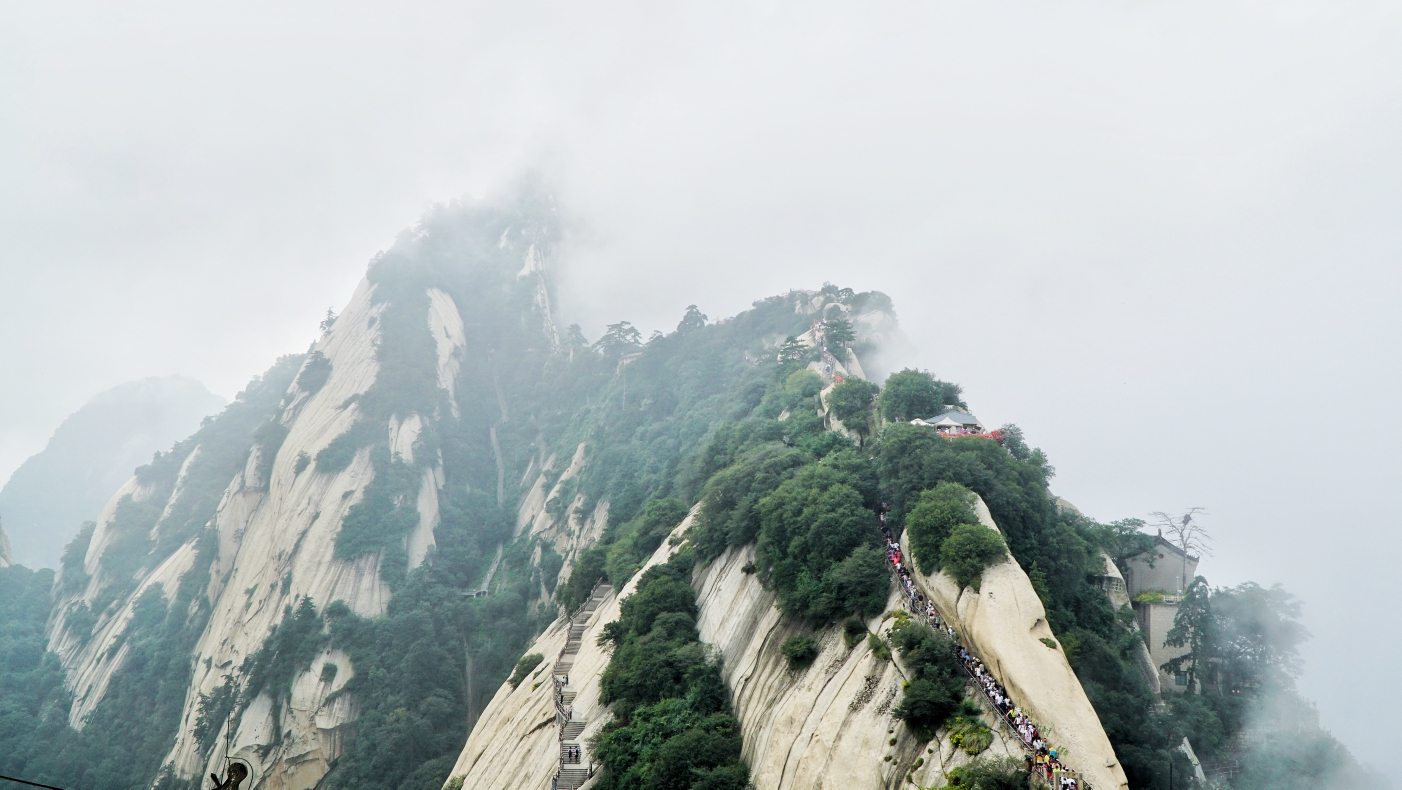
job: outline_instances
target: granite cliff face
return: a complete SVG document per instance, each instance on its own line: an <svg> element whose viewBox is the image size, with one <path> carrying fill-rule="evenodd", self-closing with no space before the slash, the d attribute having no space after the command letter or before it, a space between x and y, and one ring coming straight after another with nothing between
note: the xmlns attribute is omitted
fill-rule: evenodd
<svg viewBox="0 0 1402 790"><path fill-rule="evenodd" d="M920 742L893 713L908 675L899 658L878 658L864 640L849 648L838 626L821 631L818 656L809 668L793 672L780 648L790 636L813 636L809 628L781 612L776 597L753 573L754 545L727 551L694 573L701 640L714 648L744 734L744 755L754 787L765 790L884 789L903 786L940 787L951 771L974 759L949 741L949 732L941 730L934 742ZM960 641L978 655L1070 765L1098 790L1127 787L1126 777L1086 695L1060 648L1043 643L1053 638L1043 607L1021 567L1010 559L985 570L979 591L961 588L946 574L923 575L915 581L959 632ZM567 641L570 620L558 619L530 649L546 656L532 676L515 689L503 684L471 734L446 787L489 790L548 785L559 767L559 744L550 669ZM588 722L578 741L585 741L611 719L606 706L599 703L599 676L608 663L608 651L595 643L604 625L619 617L621 600L630 595L639 574L591 614L569 675L577 692L572 715ZM978 696L994 738L984 755L1022 759L1024 749L1013 731ZM643 568L666 561L674 553L697 514L696 508ZM873 633L888 634L894 620L885 615L865 624ZM854 354L835 366L842 376L862 368ZM903 596L893 583L886 614L900 608ZM975 509L984 525L998 529L981 499ZM812 346L815 339L811 333L798 339ZM829 417L830 429L844 430Z"/></svg>
<svg viewBox="0 0 1402 790"><path fill-rule="evenodd" d="M866 641L848 647L839 628L821 632L818 657L806 670L792 671L780 648L787 638L812 633L778 610L775 594L744 568L754 560L754 547L732 550L694 573L701 637L718 655L744 735L744 754L755 788L790 790L899 787L909 775L921 787L943 786L950 771L974 759L952 744L943 730L934 742L922 743L893 714L908 675L899 659L877 658ZM1014 562L986 570L981 592L951 592L952 581L940 574L920 580L969 645L1001 672L1000 679L1063 750L1067 760L1098 789L1128 786L1098 720L1062 653L1037 641L1049 632L1029 581ZM504 684L484 712L454 768L449 785L467 790L547 786L560 764L550 668L565 644L568 620L560 618L529 648L547 657L527 680L514 689ZM599 731L610 717L599 701L599 676L608 664L609 652L595 643L604 625L618 618L620 602L632 592L632 582L592 613L570 675L579 692L573 703L575 718L589 721L581 740ZM985 721L992 726L994 741L983 756L1022 758L1023 750L1012 731L997 724L992 709L985 708ZM644 567L664 562L679 548L663 544ZM866 623L873 633L889 634L891 619L878 617ZM893 585L887 611L901 607L901 596ZM673 533L678 543L692 523L694 513ZM982 519L991 524L986 508L979 508Z"/></svg>
<svg viewBox="0 0 1402 790"><path fill-rule="evenodd" d="M102 720L132 666L150 657L142 641L160 621L182 676L174 679L153 785L163 790L191 787L233 757L250 765L256 790L297 790L439 782L478 788L548 787L560 763L550 669L571 636L570 620L550 618L570 595L574 569L592 568L616 584L574 628L580 646L569 671L582 743L611 718L599 699L599 677L611 655L595 641L645 569L678 552L697 518L696 507L674 528L714 471L706 457L721 426L748 419L777 447L796 424L827 442L846 430L822 406L836 378L866 375L856 352L841 346L790 360L818 372L825 386L793 421L757 416L776 379L764 362L788 337L818 345L818 317L848 318L861 346L897 332L888 298L830 288L763 299L741 316L710 324L690 310L676 330L641 344L625 321L590 349L575 326L565 333L554 327L548 277L550 212L453 208L432 215L375 260L351 299L305 354L283 359L218 416L128 480L64 557L47 636L73 695L67 723L80 730ZM723 668L755 787L793 789L937 786L970 758L944 734L923 744L893 714L909 672L862 641L849 647L838 629L822 630L813 665L794 672L779 648L788 637L812 632L780 609L751 566L754 544L732 547L693 572L700 636ZM981 594L959 589L939 574L918 580L1015 696L1099 790L1121 786L1124 774L1062 653L1038 641L1051 633L1025 574L1010 561L987 571ZM546 660L516 686L501 683L530 637ZM1021 745L987 712L994 756L1021 757ZM894 618L877 616L866 623L871 632L888 634ZM648 522L654 503L670 514L665 522ZM902 599L893 585L885 608L898 610Z"/></svg>
<svg viewBox="0 0 1402 790"><path fill-rule="evenodd" d="M943 730L934 742L922 743L891 713L899 703L902 685L910 676L897 656L889 660L875 656L866 640L848 648L838 627L821 632L818 656L806 670L792 671L780 648L787 638L811 634L803 624L781 614L774 597L745 566L754 560L754 548L733 549L698 572L695 579L701 611L699 623L703 641L714 646L724 661L724 671L745 736L744 758L750 766L755 787L795 790L898 787L909 774L919 786L943 786L950 770L975 759L953 745ZM1021 749L1007 730L994 726L992 744L982 756L1021 758ZM893 621L877 617L866 623L871 632L888 636ZM886 611L898 610L902 599L893 586ZM994 716L986 709L985 720L991 724Z"/></svg>
<svg viewBox="0 0 1402 790"><path fill-rule="evenodd" d="M984 570L979 590L962 588L950 575L940 572L919 577L917 585L958 630L962 643L977 654L1022 710L1057 747L1065 763L1083 775L1097 789L1128 787L1127 780L1097 715L1062 650L1043 643L1043 638L1055 642L1042 604L1025 572L1015 561L1007 560ZM978 498L975 510L984 526L997 529L986 505Z"/></svg>
<svg viewBox="0 0 1402 790"><path fill-rule="evenodd" d="M89 536L80 536L74 561L66 562L57 585L62 594L49 627L49 648L61 657L73 697L68 723L81 730L129 659L132 622L151 601L189 601L188 624L197 628L190 663L193 672L163 771L178 782L196 782L234 756L251 765L256 788L302 790L317 785L344 751L348 726L359 714L355 666L346 650L327 646L294 671L287 687L248 688L271 637L298 606L311 606L318 615L335 601L350 615L370 621L385 615L396 583L434 554L448 479L444 452L468 452L439 438L469 410L506 413L500 389L488 394L462 370L466 359L480 359L482 348L469 349L463 313L452 295L414 268L435 238L423 230L399 241L410 248L409 263L375 263L348 303L306 354L280 363L287 370L264 377L207 428L143 469L113 495ZM526 342L558 343L551 320L539 221L495 214L478 221L496 229L488 243L469 239L498 270L477 279L502 290L502 300L521 305ZM386 537L385 549L348 551L340 535L353 511L376 507L375 496L387 501L371 528L410 519L401 537ZM497 450L479 462L494 466L496 503L517 488L515 459L504 459L496 435L495 422L489 446L484 424L480 446ZM555 523L537 518L544 502L538 478L520 508L520 518L548 531ZM248 430L218 432L242 408ZM554 463L536 459L520 487ZM216 456L233 462L211 472L209 461ZM479 386L467 396L457 390L464 380ZM481 582L489 587L496 563Z"/></svg>
<svg viewBox="0 0 1402 790"><path fill-rule="evenodd" d="M181 776L202 776L222 762L225 733L219 732L215 751L205 754L193 736L201 695L209 696L257 650L289 605L304 597L324 605L339 599L362 617L382 615L391 593L379 574L380 556L369 555L351 560L337 559L334 541L348 510L359 502L374 476L368 448L361 448L344 470L325 474L300 459L313 458L359 419L356 397L364 394L376 380L376 323L385 306L373 303L374 286L364 280L332 328L312 348L330 361L330 375L318 390L310 393L295 384L287 391L279 419L287 434L270 465L263 456L270 449L257 446L224 491L211 524L218 541L217 559L211 564L206 590L213 610L193 655L194 677L186 697L177 740L166 761ZM318 655L311 668L297 675L287 709L291 720L274 721L272 695L254 698L230 738L233 754L252 762L264 788L313 786L337 756L343 726L356 714L353 698L333 695L355 676L345 654L334 651ZM144 576L115 613L102 617L86 645L66 627L64 614L54 620L50 648L63 657L75 697L69 721L78 728L103 697L113 673L122 666L126 653L121 637L143 592L156 585L172 591L201 556L194 541L182 546ZM113 538L110 531L116 509L129 494L136 503L150 502L153 491L134 479L117 492L97 523L83 566L91 581L77 599L92 603L107 581L102 559ZM447 296L437 292L428 322L441 354L440 376L452 381L451 361L462 344L461 321ZM421 560L431 543L442 467L433 464L425 470L417 499L420 521L410 538L411 556ZM378 428L410 462L422 418L412 414ZM340 667L331 683L320 682L322 667L328 660ZM165 503L154 503L170 509L181 494L179 482ZM185 467L202 451L193 449Z"/></svg>
<svg viewBox="0 0 1402 790"><path fill-rule="evenodd" d="M974 759L950 742L950 734L942 729L935 740L924 744L893 714L908 676L899 657L878 658L865 641L849 647L838 627L819 633L817 658L806 670L792 671L780 648L789 637L812 635L810 628L781 612L776 595L754 574L755 546L733 548L694 572L700 636L720 662L744 736L743 754L756 789L796 790L943 786L952 770ZM1127 780L1095 712L1063 652L1055 644L1043 607L1024 571L1010 559L985 570L980 589L963 588L942 572L918 577L916 583L956 629L963 644L975 652L1056 747L1064 760L1098 790L1129 787ZM454 768L447 786L485 790L521 786L547 786L559 767L560 745L552 700L551 665L566 643L570 621L561 617L530 648L547 657L530 678L514 689L505 684L484 712ZM580 741L599 731L611 717L599 700L599 676L608 663L610 653L595 642L605 624L619 617L620 602L631 593L636 576L590 616L569 676L579 695L573 701L574 718L588 722ZM979 696L994 738L984 756L1022 758L1025 754L1017 736ZM867 621L868 631L887 636L904 597L893 583L885 616ZM696 508L643 568L666 561L678 548L698 513ZM982 524L998 529L986 505L978 498L975 509ZM852 354L839 373L861 369Z"/></svg>

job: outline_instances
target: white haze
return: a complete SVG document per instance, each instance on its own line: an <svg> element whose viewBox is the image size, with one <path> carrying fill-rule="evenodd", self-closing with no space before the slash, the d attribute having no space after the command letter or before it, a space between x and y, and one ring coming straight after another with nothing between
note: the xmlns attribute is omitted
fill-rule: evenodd
<svg viewBox="0 0 1402 790"><path fill-rule="evenodd" d="M279 354L305 349L325 308L346 301L368 258L435 201L485 193L529 167L546 173L576 223L562 279L562 311L596 337L607 320L669 330L692 301L716 319L770 293L832 282L891 293L915 348L908 361L959 382L984 423L1018 422L1059 468L1055 490L1101 520L1206 505L1218 550L1201 568L1215 584L1280 582L1305 600L1310 642L1302 690L1319 701L1324 722L1364 759L1381 765L1392 744L1376 713L1402 706L1398 620L1388 609L1402 544L1392 488L1399 477L1399 254L1402 250L1402 16L1396 3L1305 2L821 3L362 3L10 2L0 15L0 479L41 446L60 420L96 391L135 377L187 373L228 397Z"/></svg>

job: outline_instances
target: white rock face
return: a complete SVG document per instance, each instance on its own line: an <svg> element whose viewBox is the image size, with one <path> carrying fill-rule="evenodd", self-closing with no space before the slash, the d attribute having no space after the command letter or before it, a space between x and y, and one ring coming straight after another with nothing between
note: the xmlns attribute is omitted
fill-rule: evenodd
<svg viewBox="0 0 1402 790"><path fill-rule="evenodd" d="M988 668L1059 752L1064 763L1082 774L1096 790L1128 787L1126 778L1093 708L1061 649L1049 647L1039 640L1053 638L1043 607L1023 569L1010 559L984 570L978 592L969 587L959 590L956 580L943 573L921 576L916 583L958 630L962 642L981 657ZM982 523L996 529L986 505L979 498L975 509Z"/></svg>
<svg viewBox="0 0 1402 790"><path fill-rule="evenodd" d="M900 702L901 684L909 677L898 662L876 658L864 641L848 649L840 628L831 628L817 634L778 611L774 592L765 590L756 576L741 569L754 559L754 546L728 551L696 575L702 641L714 646L724 658L723 670L744 735L743 756L751 768L753 786L767 790L882 789L901 785L917 760L924 759L913 778L921 786L943 786L948 771L975 759L951 745L943 731L937 740L924 745L891 713ZM807 670L792 672L780 650L785 640L795 636L817 636L820 654ZM1019 745L1008 738L1007 731L994 728L994 742L982 756L1022 758ZM891 622L876 618L867 623L869 630L888 632ZM893 587L887 611L900 607L900 595Z"/></svg>
<svg viewBox="0 0 1402 790"><path fill-rule="evenodd" d="M428 291L429 301L429 325L436 344L438 359L439 387L447 391L454 417L460 416L456 398L456 381L466 340L464 324L453 300L445 291L431 287Z"/></svg>
<svg viewBox="0 0 1402 790"><path fill-rule="evenodd" d="M463 789L484 790L548 787L559 766L560 753L550 672L566 643L569 619L559 617L526 651L544 655L544 662L514 690L505 682L480 716L448 780L463 778ZM621 601L634 591L641 570L623 590L610 596L593 612L570 673L571 685L578 693L573 703L574 719L590 722L579 738L586 741L609 720L607 709L599 703L599 677L607 665L612 653L596 644L604 625L619 618ZM664 542L646 563L643 569L667 560L674 549ZM691 524L690 515L674 532L683 530Z"/></svg>
<svg viewBox="0 0 1402 790"><path fill-rule="evenodd" d="M193 735L201 694L210 694L252 654L257 652L288 607L309 596L318 609L342 599L360 616L375 617L384 613L391 593L380 579L378 555L345 560L335 558L335 539L346 513L361 499L374 474L368 448L358 452L344 471L323 473L309 460L354 424L360 412L354 398L368 390L379 372L375 349L382 305L373 303L374 287L364 280L329 332L314 346L332 362L330 378L315 394L291 388L282 417L288 431L266 481L257 479L257 451L224 492L212 522L220 543L207 592L214 609L193 655L194 669L176 742L166 760L182 778L205 775L223 760L225 733L221 728L213 754L204 759ZM290 700L283 712L281 738L273 729L273 700L265 694L255 699L231 738L233 754L251 762L258 790L304 790L317 784L340 753L345 726L357 715L354 697L333 694L355 675L344 653L325 653L295 679ZM86 647L65 633L62 615L51 626L49 646L62 656L75 697L69 720L77 727L104 696L109 680L125 659L126 647L114 649L141 592L159 582L170 596L196 558L193 542L181 548L141 580L140 586L116 614L102 618ZM438 346L439 383L452 388L465 343L462 320L451 297L442 291L430 290L428 324ZM411 567L421 562L433 544L444 477L440 458L425 469L416 502L421 519L406 541ZM119 500L130 493L137 501L152 494L132 479L115 495L100 518L86 558L86 570L94 577L83 597L90 601L103 582L100 558L111 538L108 529ZM410 415L382 427L393 451L410 461L425 423L421 415ZM328 661L337 667L325 682L321 671Z"/></svg>
<svg viewBox="0 0 1402 790"><path fill-rule="evenodd" d="M780 650L785 638L811 632L782 616L774 604L775 596L741 568L753 559L753 546L731 551L695 574L701 638L718 652L744 736L744 758L751 767L754 786L763 790L875 789L899 786L908 773L922 786L942 786L948 771L975 759L952 746L943 732L936 741L921 745L893 715L906 674L897 662L875 658L864 641L848 649L837 627L820 634L820 655L807 670L791 672ZM546 787L558 768L559 755L549 667L566 642L566 619L555 621L529 650L547 656L535 673L514 690L504 683L477 723L448 781L461 780L463 790L493 790L522 787ZM599 677L611 656L595 644L603 625L618 618L621 600L633 592L637 577L619 594L603 602L590 621L569 677L579 693L574 702L575 717L590 722L580 740L586 740L609 721L608 710L599 704ZM994 742L983 756L1021 758L1020 747L1001 730L994 729ZM676 549L666 542L656 551L645 567L666 561ZM875 618L867 626L889 631L890 622ZM672 534L682 534L692 523L694 512ZM899 595L893 591L889 606L899 606Z"/></svg>
<svg viewBox="0 0 1402 790"><path fill-rule="evenodd" d="M756 576L741 569L754 559L754 546L730 550L695 575L701 640L718 651L744 737L743 755L758 790L839 790L902 787L907 777L923 787L942 787L949 771L974 759L951 744L942 730L936 740L922 745L891 713L899 703L901 685L908 677L897 658L888 662L875 657L864 642L848 649L838 627L818 634L820 654L808 669L792 673L780 649L786 638L812 633L783 615ZM956 590L956 582L940 573L917 582L958 629L965 644L979 654L1020 705L1058 747L1065 761L1098 790L1127 788L1127 780L1094 711L1063 653L1038 641L1052 636L1043 608L1023 570L1009 560L984 572L980 593ZM559 619L527 650L547 656L533 677L514 690L505 683L479 719L448 781L462 780L463 790L546 786L559 768L549 666L566 642L567 620ZM574 704L576 718L589 719L585 740L607 722L608 712L598 704L598 678L609 658L594 643L602 626L618 617L620 600L631 593L637 578L595 612L570 675L573 686L580 689ZM538 480L522 508L517 526L547 537L564 537L543 513L547 495ZM992 725L993 743L982 756L1023 758L1022 745L991 709L985 709L985 722ZM982 523L997 530L986 504L979 498L975 509ZM665 541L645 567L665 561L674 550ZM891 623L877 618L867 623L868 629L888 634ZM582 445L561 480L576 473L584 455ZM593 543L575 530L571 548L576 551ZM887 611L901 607L901 593L893 587ZM695 517L695 510L673 534L684 533ZM831 428L846 430L830 416ZM800 339L812 346L811 331Z"/></svg>
<svg viewBox="0 0 1402 790"><path fill-rule="evenodd" d="M256 468L255 458L226 491L214 521L220 540L220 556L208 591L215 610L195 650L195 667L176 744L166 759L182 777L205 775L223 759L224 731L208 761L204 760L192 735L201 694L210 694L250 655L256 652L289 606L305 595L319 608L342 599L359 615L369 617L383 614L391 593L379 577L379 559L373 555L347 560L335 559L335 539L342 521L374 477L368 449L362 449L342 472L327 474L308 464L298 473L298 456L312 458L356 422L357 405L346 401L370 388L378 371L374 348L381 305L372 304L373 287L364 281L331 330L316 346L333 364L327 383L315 394L295 392L283 419L289 430L265 486L248 486ZM313 786L339 752L342 727L354 716L352 700L339 701L325 709L304 707L317 698L297 691L310 682L319 683L320 660L295 680L293 700L284 718L284 736L279 744L270 722L260 723L256 703L232 737L234 754L251 762L260 788ZM415 414L386 429L386 437L410 447L422 424ZM354 673L347 658L339 656L336 684L342 684ZM436 517L436 488L428 510Z"/></svg>

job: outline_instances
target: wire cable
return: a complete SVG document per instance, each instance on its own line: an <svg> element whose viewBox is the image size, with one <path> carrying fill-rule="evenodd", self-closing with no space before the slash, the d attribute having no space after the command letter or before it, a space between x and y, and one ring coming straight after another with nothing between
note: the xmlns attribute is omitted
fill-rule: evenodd
<svg viewBox="0 0 1402 790"><path fill-rule="evenodd" d="M0 780L4 780L34 787L45 788L45 790L65 790L62 788L55 787L50 785L42 784L4 775L0 775Z"/></svg>

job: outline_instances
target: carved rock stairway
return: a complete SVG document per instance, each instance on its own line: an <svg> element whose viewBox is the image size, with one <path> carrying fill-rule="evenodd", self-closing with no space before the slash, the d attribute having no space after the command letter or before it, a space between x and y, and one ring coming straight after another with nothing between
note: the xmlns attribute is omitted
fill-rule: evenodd
<svg viewBox="0 0 1402 790"><path fill-rule="evenodd" d="M560 745L560 767L551 784L552 790L576 790L592 777L594 769L591 761L585 768L584 745L577 740L588 724L587 720L575 719L572 705L578 692L569 687L569 672L581 647L584 634L595 611L613 590L609 585L601 582L592 591L589 599L570 621L566 643L552 669L557 726Z"/></svg>

